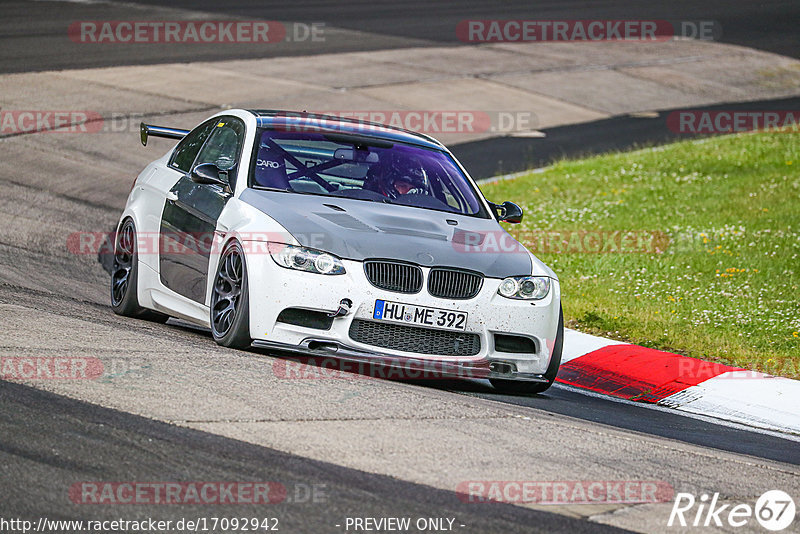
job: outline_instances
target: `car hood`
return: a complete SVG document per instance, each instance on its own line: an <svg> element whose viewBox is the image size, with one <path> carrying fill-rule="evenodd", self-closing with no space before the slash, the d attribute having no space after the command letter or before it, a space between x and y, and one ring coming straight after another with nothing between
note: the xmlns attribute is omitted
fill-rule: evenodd
<svg viewBox="0 0 800 534"><path fill-rule="evenodd" d="M280 224L303 246L325 251L346 259L361 261L368 259L393 259L428 266L452 267L473 270L493 278L533 274L550 276L552 272L535 258L494 220L418 208L337 197L248 189L240 195L240 200L263 212Z"/></svg>

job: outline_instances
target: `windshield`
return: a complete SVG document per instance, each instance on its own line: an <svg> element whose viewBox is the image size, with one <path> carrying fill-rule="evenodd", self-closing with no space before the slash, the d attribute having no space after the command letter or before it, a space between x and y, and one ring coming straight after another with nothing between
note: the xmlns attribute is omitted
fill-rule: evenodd
<svg viewBox="0 0 800 534"><path fill-rule="evenodd" d="M257 135L257 152L251 170L250 187L282 190L306 194L314 194L383 202L468 215L486 216L474 189L449 155L443 152L384 140L337 133L286 132L261 129Z"/></svg>

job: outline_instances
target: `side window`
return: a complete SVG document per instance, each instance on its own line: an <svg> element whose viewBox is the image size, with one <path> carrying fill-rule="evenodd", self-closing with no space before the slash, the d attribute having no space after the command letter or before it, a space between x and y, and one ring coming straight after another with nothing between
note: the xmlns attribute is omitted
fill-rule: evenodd
<svg viewBox="0 0 800 534"><path fill-rule="evenodd" d="M194 161L200 149L208 137L217 121L213 120L202 124L193 130L183 138L177 146L173 154L170 162L170 166L187 173L191 170Z"/></svg>
<svg viewBox="0 0 800 534"><path fill-rule="evenodd" d="M214 124L209 139L202 148L196 160L196 164L213 163L221 170L228 171L234 168L238 162L240 151L244 136L244 125L242 121L233 117L219 117Z"/></svg>
<svg viewBox="0 0 800 534"><path fill-rule="evenodd" d="M444 182L437 178L437 181L440 187L440 194L436 194L437 198L441 196L440 200L442 200L449 206L457 210L462 210L463 208L459 203L455 195L454 196L450 189Z"/></svg>

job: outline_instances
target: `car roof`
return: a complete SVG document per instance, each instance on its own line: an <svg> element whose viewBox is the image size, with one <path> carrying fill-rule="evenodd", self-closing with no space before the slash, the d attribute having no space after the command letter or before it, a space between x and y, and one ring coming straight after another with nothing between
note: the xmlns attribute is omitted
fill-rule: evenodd
<svg viewBox="0 0 800 534"><path fill-rule="evenodd" d="M299 132L301 128L305 127L314 132L331 132L356 135L416 145L434 149L441 150L445 148L439 141L427 135L383 124L357 119L330 115L282 110L248 110L256 116L258 127L269 128L291 125L292 129L297 128Z"/></svg>

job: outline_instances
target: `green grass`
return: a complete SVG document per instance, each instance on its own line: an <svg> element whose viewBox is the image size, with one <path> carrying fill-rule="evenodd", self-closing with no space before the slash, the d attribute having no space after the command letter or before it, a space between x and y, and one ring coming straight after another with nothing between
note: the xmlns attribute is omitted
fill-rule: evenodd
<svg viewBox="0 0 800 534"><path fill-rule="evenodd" d="M516 201L526 210L523 224L507 227L560 276L566 324L576 329L655 348L793 378L800 378L800 144L796 133L753 133L682 142L662 147L564 162L515 179L485 184L482 188L488 199ZM542 246L541 235L557 230L560 236L575 238L582 231L616 231L665 233L656 240L658 252L580 252L577 241L560 249Z"/></svg>

